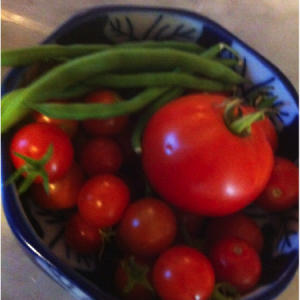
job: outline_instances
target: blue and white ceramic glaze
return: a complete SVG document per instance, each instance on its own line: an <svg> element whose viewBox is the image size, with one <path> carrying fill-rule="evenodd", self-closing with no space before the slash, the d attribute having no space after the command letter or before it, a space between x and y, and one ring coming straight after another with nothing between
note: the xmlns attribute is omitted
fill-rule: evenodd
<svg viewBox="0 0 300 300"><path fill-rule="evenodd" d="M186 11L171 9L124 6L126 7L112 6L114 7L96 7L83 12L71 18L43 42L48 43L70 44L75 43L118 43L130 41L153 40L177 40L196 43L207 46L222 42L229 44L238 51L244 62L243 67L238 71L251 80L253 84L240 86L238 91L241 96L247 97L258 89L267 87L269 95L277 95L276 105L283 105L279 115L274 121L279 132L280 144L278 154L289 158L296 162L298 158L298 97L297 93L287 78L275 66L221 26L203 16ZM30 199L19 199L14 185L6 186L2 185L3 205L8 222L14 233L31 259L55 280L79 299L101 299L105 300L116 299L111 281L112 271L111 266L100 262L96 256L79 255L66 246L63 237L63 228L69 212L49 212L34 205ZM242 300L267 300L274 299L289 283L298 267L298 209L292 210L282 214L267 213L256 208L250 207L246 210L260 225L265 236L265 249L262 254L263 266L264 270L259 287L251 293L244 296ZM2 86L2 93L6 93L17 86L26 69L13 69L5 79ZM7 148L9 135L2 137L2 182L6 180L11 173L12 167L8 159ZM108 261L110 253L108 248L103 254ZM225 50L224 56L228 55Z"/></svg>

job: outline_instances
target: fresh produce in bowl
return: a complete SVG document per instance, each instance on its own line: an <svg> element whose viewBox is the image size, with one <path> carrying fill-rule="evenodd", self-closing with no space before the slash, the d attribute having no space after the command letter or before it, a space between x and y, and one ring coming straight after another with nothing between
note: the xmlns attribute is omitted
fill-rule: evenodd
<svg viewBox="0 0 300 300"><path fill-rule="evenodd" d="M298 267L298 252L297 177L298 96L286 77L273 65L227 31L205 17L184 11L135 7L99 7L85 12L70 19L40 45L29 48L2 51L2 64L14 67L3 82L2 113L2 151L3 205L9 224L29 256L44 270L79 299L183 299L190 298L206 300L231 299L274 299L288 284ZM33 126L52 133L50 138L35 129L26 134ZM58 153L60 159L48 167ZM50 170L58 171L63 170L52 177ZM143 26L139 26L141 13L143 17ZM253 266L246 271L245 265Z"/></svg>

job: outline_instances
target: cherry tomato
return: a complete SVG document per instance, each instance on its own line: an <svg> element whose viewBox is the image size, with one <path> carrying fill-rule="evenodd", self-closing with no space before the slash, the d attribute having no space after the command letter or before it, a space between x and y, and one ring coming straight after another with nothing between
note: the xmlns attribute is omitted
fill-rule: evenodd
<svg viewBox="0 0 300 300"><path fill-rule="evenodd" d="M289 160L285 158L276 156L275 158L274 167L270 178L265 189L259 196L256 201L256 204L262 208L269 211L279 211L286 210L292 207L298 203L299 197L299 168Z"/></svg>
<svg viewBox="0 0 300 300"><path fill-rule="evenodd" d="M211 244L223 238L228 237L233 237L233 236L241 238L245 240L257 250L257 252L261 252L263 245L263 240L264 240L262 232L260 228L256 222L244 213L239 212L230 215L219 217L212 218L209 222L207 226L206 233L206 237L209 244Z"/></svg>
<svg viewBox="0 0 300 300"><path fill-rule="evenodd" d="M130 200L130 194L129 189L125 183L119 178L110 174L104 174L102 175L98 175L91 178L86 182L80 191L78 201L78 208L81 215L86 222L91 225L100 228L112 226L119 222Z"/></svg>
<svg viewBox="0 0 300 300"><path fill-rule="evenodd" d="M51 124L55 125L59 127L71 138L73 138L76 134L78 130L79 124L80 123L76 120L59 119L51 118L36 111L35 111L33 115L34 118L36 122L43 123Z"/></svg>
<svg viewBox="0 0 300 300"><path fill-rule="evenodd" d="M74 151L69 137L59 128L52 124L33 123L26 125L16 132L12 139L10 147L10 153L13 164L17 169L23 166L24 160L14 155L14 151L25 156L38 160L44 156L51 143L53 146L53 154L45 166L45 169L48 175L50 182L60 179L66 174L73 163ZM40 176L36 178L36 182L42 182L42 178Z"/></svg>
<svg viewBox="0 0 300 300"><path fill-rule="evenodd" d="M92 253L100 250L103 244L103 238L100 230L86 223L79 213L76 213L70 217L66 225L65 230L65 239L67 244L73 249L78 252L83 253Z"/></svg>
<svg viewBox="0 0 300 300"><path fill-rule="evenodd" d="M236 135L229 130L224 121L224 97L220 95L208 94L196 94L184 96L169 103L156 112L147 125L143 135L142 146L142 161L145 173L150 183L162 198L183 209L202 215L224 215L238 211L254 201L264 188L270 176L273 165L274 156L271 148L261 128L253 126L250 134L243 136Z"/></svg>
<svg viewBox="0 0 300 300"><path fill-rule="evenodd" d="M98 137L90 140L85 144L81 150L79 161L81 166L87 175L91 176L103 173L116 173L120 168L122 164L123 160L123 155L121 149L117 143L113 140L109 138L102 138Z"/></svg>
<svg viewBox="0 0 300 300"><path fill-rule="evenodd" d="M127 124L128 120L128 116L117 116L119 117L114 117L106 119L98 120L100 119L89 119L82 122L83 126L87 132L91 135L96 136L110 136L115 135L119 133L124 129ZM111 90L105 89L104 90L100 90L93 92L84 99L85 103L99 103L108 104L114 103L118 101L123 101L119 95L115 92Z"/></svg>
<svg viewBox="0 0 300 300"><path fill-rule="evenodd" d="M68 172L60 179L56 181L49 183L49 194L47 194L43 186L39 184L33 184L31 188L31 193L36 204L43 208L48 209L55 210L66 209L71 208L77 205L78 198L79 192L85 181L85 177L83 172L77 163L74 163Z"/></svg>
<svg viewBox="0 0 300 300"><path fill-rule="evenodd" d="M170 248L161 254L154 265L152 275L153 285L159 296L164 300L184 300L195 299L208 300L210 297L213 291L215 280L214 272L210 262L202 253L193 248L185 246L176 246L171 248Z"/></svg>
<svg viewBox="0 0 300 300"><path fill-rule="evenodd" d="M135 257L131 256L123 259L119 262L115 272L115 280L116 288L118 292L122 299L127 300L138 300L142 299L145 300L149 300L154 299L155 294L151 282L151 273L152 267L149 263Z"/></svg>
<svg viewBox="0 0 300 300"><path fill-rule="evenodd" d="M259 281L262 269L260 257L257 252L249 243L242 239L235 237L228 237L219 240L212 246L209 253L209 257L215 272L216 280L220 282L227 282L235 287L243 294L250 291L255 288Z"/></svg>
<svg viewBox="0 0 300 300"><path fill-rule="evenodd" d="M155 198L143 198L129 205L125 212L117 230L117 235L121 242L121 243L129 252L141 257L148 257L157 255L169 247L175 239L177 228L175 215L169 206L162 201Z"/></svg>

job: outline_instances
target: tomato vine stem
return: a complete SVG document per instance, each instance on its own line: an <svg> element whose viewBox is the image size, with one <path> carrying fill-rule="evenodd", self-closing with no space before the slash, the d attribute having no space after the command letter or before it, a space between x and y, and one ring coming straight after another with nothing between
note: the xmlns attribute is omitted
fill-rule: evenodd
<svg viewBox="0 0 300 300"><path fill-rule="evenodd" d="M249 114L243 115L241 110L240 107L241 101L240 99L236 99L231 101L226 105L224 113L224 120L226 124L230 131L239 136L246 136L250 134L251 132L251 127L253 123L262 120L264 120L265 116L264 110L260 110Z"/></svg>
<svg viewBox="0 0 300 300"><path fill-rule="evenodd" d="M42 158L38 160L23 155L19 153L14 152L14 155L24 160L25 162L23 166L15 171L8 179L5 183L5 186L17 180L21 176L25 173L25 178L21 184L18 189L19 194L23 194L28 189L35 179L39 176L42 178L44 188L48 196L49 194L49 178L46 170L45 169L46 164L50 159L53 153L53 144L50 144L46 152Z"/></svg>

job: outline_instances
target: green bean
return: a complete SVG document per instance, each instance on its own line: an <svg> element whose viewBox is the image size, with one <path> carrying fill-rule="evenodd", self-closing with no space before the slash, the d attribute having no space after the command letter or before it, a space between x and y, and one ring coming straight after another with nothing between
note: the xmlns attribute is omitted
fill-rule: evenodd
<svg viewBox="0 0 300 300"><path fill-rule="evenodd" d="M184 89L180 88L176 88L172 89L161 97L151 104L149 106L140 116L138 121L133 131L131 139L132 146L134 150L137 154L141 154L142 150L141 141L143 132L148 122L151 117L156 111L167 103L174 99L175 99L182 95L184 91Z"/></svg>
<svg viewBox="0 0 300 300"><path fill-rule="evenodd" d="M91 78L99 74L113 71L126 72L161 71L171 71L178 67L181 71L194 72L203 75L206 77L228 83L237 84L244 82L244 78L229 68L217 62L203 58L195 54L188 53L181 51L170 49L112 49L110 50L97 53L74 59L49 71L34 82L31 89L37 92L46 90L50 91L54 89L61 90L68 88L76 83L86 79Z"/></svg>
<svg viewBox="0 0 300 300"><path fill-rule="evenodd" d="M161 96L168 92L172 88L168 87L156 87L154 88L149 88L140 93L136 96L129 100L125 101L116 102L111 104L95 103L85 104L87 103L70 103L66 104L56 103L35 103L29 104L31 108L36 110L47 116L60 119L84 120L86 119L93 118L104 119L117 116L126 115L137 112Z"/></svg>
<svg viewBox="0 0 300 300"><path fill-rule="evenodd" d="M224 45L223 43L220 43L216 44L207 49L201 53L201 56L206 58L213 59L224 49Z"/></svg>
<svg viewBox="0 0 300 300"><path fill-rule="evenodd" d="M184 71L197 73L209 78L218 80L229 83L236 84L244 82L244 78L229 68L219 63L201 57L195 54L188 53L181 51L170 49L113 49L97 53L74 59L49 71L49 72L42 76L33 83L30 89L35 92L47 90L50 92L52 89L63 90L79 82L95 76L101 74L114 71L125 72L165 71L171 71L178 68Z"/></svg>
<svg viewBox="0 0 300 300"><path fill-rule="evenodd" d="M160 41L156 41L148 40L149 41L129 42L128 42L116 45L116 47L129 48L156 48L158 49L167 48L184 51L193 53L198 54L205 50L205 48L198 44L190 42L184 42L173 40Z"/></svg>
<svg viewBox="0 0 300 300"><path fill-rule="evenodd" d="M121 88L125 88L159 86L175 86L182 87L210 92L214 92L227 90L233 87L232 85L209 79L201 78L192 75L187 73L179 72L154 72L152 73L121 74L105 74L97 76L96 77L85 82L83 85L90 86L91 88L100 87Z"/></svg>
<svg viewBox="0 0 300 300"><path fill-rule="evenodd" d="M243 63L238 53L238 52L228 45L223 43L221 43L214 45L200 53L201 57L212 59L225 65L229 67L234 67L239 65ZM228 58L218 57L218 55L225 49L228 51L232 54L233 54L234 58Z"/></svg>
<svg viewBox="0 0 300 300"><path fill-rule="evenodd" d="M51 98L64 100L65 99L71 99L77 97L81 97L85 95L93 90L98 87L92 87L87 85L81 84L75 84L75 85L64 90L56 93L56 91L53 91Z"/></svg>
<svg viewBox="0 0 300 300"><path fill-rule="evenodd" d="M177 68L183 71L199 74L212 79L231 84L238 84L244 82L244 78L229 68L217 62L202 57L196 54L186 52L172 49L135 49L125 49L117 48L91 54L81 57L73 59L55 67L40 77L28 86L14 101L14 112L10 109L2 111L1 126L2 133L19 121L21 117L26 116L30 111L26 103L44 101L52 97L52 95L61 93L81 82L107 72L132 72L165 71L172 71Z"/></svg>
<svg viewBox="0 0 300 300"><path fill-rule="evenodd" d="M109 45L87 45L83 47L82 45L73 45L67 46L52 44L47 44L43 45L39 45L31 47L22 48L14 49L5 49L1 51L1 65L14 67L19 66L23 66L35 63L39 61L55 60L59 61L63 61L67 59L88 54L93 52L107 50L109 47Z"/></svg>
<svg viewBox="0 0 300 300"><path fill-rule="evenodd" d="M10 93L5 94L2 98L1 103L2 104L1 109L1 133L3 133L9 129L12 126L16 124L24 118L30 113L30 109L24 106L23 101L26 90L25 89L18 92L17 92L13 95Z"/></svg>
<svg viewBox="0 0 300 300"><path fill-rule="evenodd" d="M23 66L35 63L41 61L53 60L62 61L72 58L110 49L121 48L170 48L190 52L199 53L204 50L200 45L192 43L188 43L177 41L162 41L158 42L154 41L143 41L139 42L132 42L114 45L108 44L75 44L69 45L47 44L43 44L35 46L15 49L5 49L1 51L1 65L14 67L19 66Z"/></svg>

